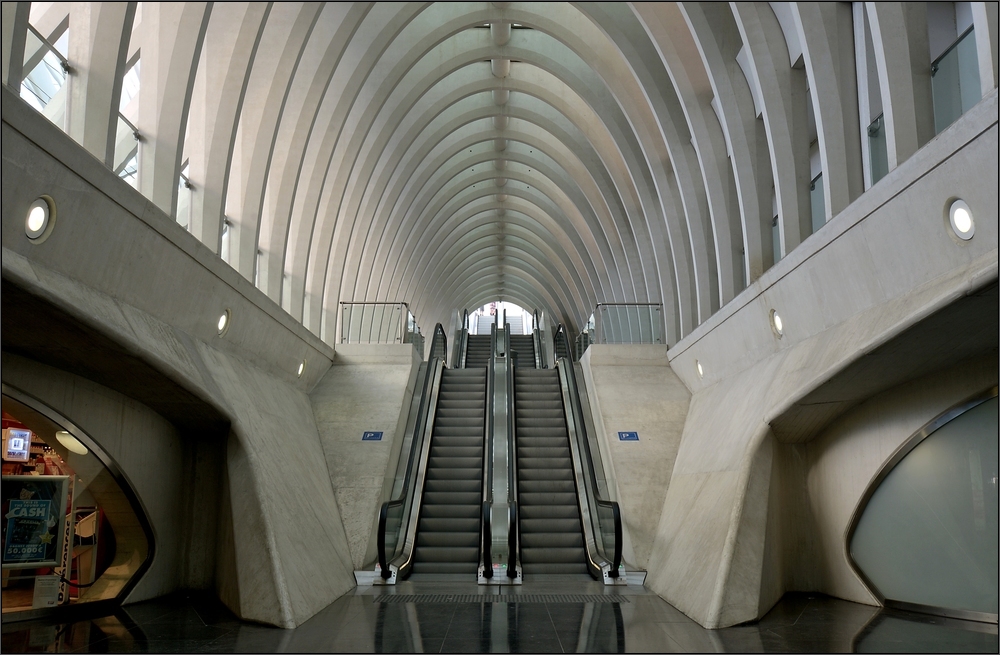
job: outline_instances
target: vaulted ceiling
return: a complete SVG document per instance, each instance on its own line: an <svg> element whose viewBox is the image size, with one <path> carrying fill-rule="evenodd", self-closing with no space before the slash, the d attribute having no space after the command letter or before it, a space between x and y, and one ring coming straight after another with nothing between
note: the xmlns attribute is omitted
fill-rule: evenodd
<svg viewBox="0 0 1000 655"><path fill-rule="evenodd" d="M821 225L871 184L862 162L857 83L854 22L905 14L904 2L859 11L848 3L297 3L31 3L31 24L53 42L69 26L68 58L85 82L74 87L73 105L118 107L139 134L136 187L307 327L332 342L341 301L407 301L426 332L453 312L500 298L546 312L552 321L582 326L597 302L663 302L667 342L674 344L812 233L810 184L822 170ZM71 122L67 131L118 170L123 163L112 129L118 112L110 109ZM910 38L876 31L875 48L881 53ZM122 78L136 69L139 91L122 104ZM923 129L898 122L899 134Z"/></svg>

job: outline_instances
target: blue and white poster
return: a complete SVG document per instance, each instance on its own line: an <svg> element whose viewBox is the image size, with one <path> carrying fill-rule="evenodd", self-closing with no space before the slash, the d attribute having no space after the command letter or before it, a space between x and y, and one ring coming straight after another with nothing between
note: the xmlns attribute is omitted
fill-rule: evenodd
<svg viewBox="0 0 1000 655"><path fill-rule="evenodd" d="M3 540L2 562L4 568L27 568L60 565L67 497L68 481L67 476L4 476L2 482Z"/></svg>

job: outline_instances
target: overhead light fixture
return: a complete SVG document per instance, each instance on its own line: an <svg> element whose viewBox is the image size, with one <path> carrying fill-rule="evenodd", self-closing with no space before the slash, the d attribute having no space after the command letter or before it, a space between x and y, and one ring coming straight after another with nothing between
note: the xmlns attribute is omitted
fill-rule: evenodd
<svg viewBox="0 0 1000 655"><path fill-rule="evenodd" d="M83 443L67 431L57 431L55 436L56 436L57 441L71 452L80 455L87 455L89 451Z"/></svg>
<svg viewBox="0 0 1000 655"><path fill-rule="evenodd" d="M966 202L960 199L957 199L951 202L949 209L949 220L951 228L957 237L963 240L969 240L974 236L975 230L975 225L971 210Z"/></svg>
<svg viewBox="0 0 1000 655"><path fill-rule="evenodd" d="M223 336L227 331L229 327L230 321L230 310L226 309L223 314L219 318L217 324L218 332L219 336Z"/></svg>
<svg viewBox="0 0 1000 655"><path fill-rule="evenodd" d="M306 365L306 360L302 360L299 364L297 370L297 377L301 377L303 375Z"/></svg>
<svg viewBox="0 0 1000 655"><path fill-rule="evenodd" d="M703 378L704 374L703 366L702 365L699 360L696 359L696 368L699 379Z"/></svg>
<svg viewBox="0 0 1000 655"><path fill-rule="evenodd" d="M25 233L32 242L39 243L45 240L51 232L54 223L55 209L55 203L51 197L44 195L36 199L30 206L26 215L25 224Z"/></svg>
<svg viewBox="0 0 1000 655"><path fill-rule="evenodd" d="M783 322L779 314L773 309L770 312L770 321L772 329L776 336L780 338L783 336Z"/></svg>

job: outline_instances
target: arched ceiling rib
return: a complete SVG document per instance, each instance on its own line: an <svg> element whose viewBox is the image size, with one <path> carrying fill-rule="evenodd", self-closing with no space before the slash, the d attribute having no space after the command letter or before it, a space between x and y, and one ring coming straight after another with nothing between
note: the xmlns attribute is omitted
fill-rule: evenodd
<svg viewBox="0 0 1000 655"><path fill-rule="evenodd" d="M192 187L190 229L215 251L226 241L229 263L311 330L333 341L341 301L407 301L426 331L469 303L509 298L579 329L599 302L662 302L668 343L687 334L810 234L810 160L821 163L827 220L863 191L858 150L850 135L860 131L850 11L843 7L790 3L288 3L173 3L144 10L138 24L125 17L129 54L142 54L142 92L135 121L143 136L138 188L165 211L176 211L179 168L186 162ZM72 3L54 3L45 20L56 25L59 11L74 11Z"/></svg>

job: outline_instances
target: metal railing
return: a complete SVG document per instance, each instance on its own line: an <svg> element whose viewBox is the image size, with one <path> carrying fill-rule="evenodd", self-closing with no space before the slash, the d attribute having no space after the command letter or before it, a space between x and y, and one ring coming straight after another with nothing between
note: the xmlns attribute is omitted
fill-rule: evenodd
<svg viewBox="0 0 1000 655"><path fill-rule="evenodd" d="M662 344L663 324L662 303L598 303L588 322L576 339L576 359L580 358L590 343L605 344Z"/></svg>
<svg viewBox="0 0 1000 655"><path fill-rule="evenodd" d="M423 336L413 314L409 311L408 304L404 302L341 302L341 336L340 343L367 343L371 344L410 343L416 344L422 352Z"/></svg>

